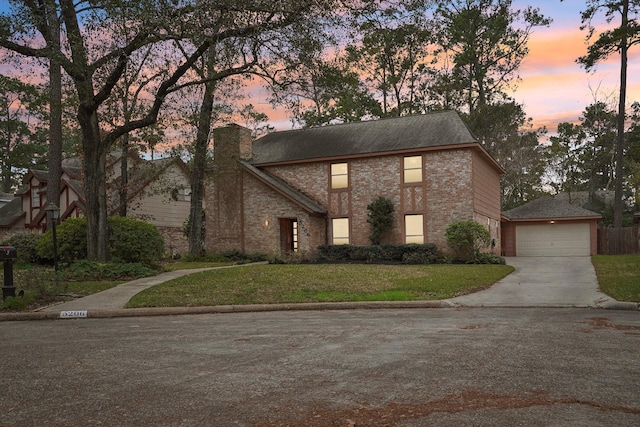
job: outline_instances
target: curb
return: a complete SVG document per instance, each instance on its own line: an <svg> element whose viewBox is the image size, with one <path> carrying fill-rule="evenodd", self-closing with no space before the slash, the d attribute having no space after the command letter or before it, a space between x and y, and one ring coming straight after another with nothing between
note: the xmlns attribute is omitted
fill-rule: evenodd
<svg viewBox="0 0 640 427"><path fill-rule="evenodd" d="M0 313L0 321L51 320L63 319L134 317L161 316L167 316L191 314L213 314L236 313L282 311L319 311L365 309L389 309L412 308L448 308L452 307L448 300L438 301L410 301L350 302L316 303L264 304L187 307L159 307L101 310L81 310L65 311Z"/></svg>
<svg viewBox="0 0 640 427"><path fill-rule="evenodd" d="M640 303L628 302L613 300L602 303L599 308L614 310L619 310L636 311L640 310Z"/></svg>
<svg viewBox="0 0 640 427"><path fill-rule="evenodd" d="M189 307L160 307L121 309L97 310L81 310L52 312L32 312L0 313L0 321L57 320L88 318L109 318L163 316L238 313L287 311L321 311L367 309L395 309L430 308L476 308L476 306L467 306L457 305L448 300L438 300L434 301L401 301L355 302L313 303L269 304L235 305ZM556 306L483 306L480 308L587 308L634 311L640 310L640 303L609 301L595 307L562 305Z"/></svg>

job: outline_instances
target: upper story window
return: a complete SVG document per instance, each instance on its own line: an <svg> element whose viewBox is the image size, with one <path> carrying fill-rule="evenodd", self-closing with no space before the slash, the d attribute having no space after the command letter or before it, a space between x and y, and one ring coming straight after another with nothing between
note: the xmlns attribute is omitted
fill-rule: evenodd
<svg viewBox="0 0 640 427"><path fill-rule="evenodd" d="M422 182L423 178L422 173L422 156L408 156L404 158L404 162L403 166L404 174L404 183L411 183Z"/></svg>
<svg viewBox="0 0 640 427"><path fill-rule="evenodd" d="M336 163L331 165L331 188L334 189L348 188L348 163Z"/></svg>
<svg viewBox="0 0 640 427"><path fill-rule="evenodd" d="M41 205L41 194L42 189L39 187L32 186L31 189L31 206L34 207L40 207Z"/></svg>

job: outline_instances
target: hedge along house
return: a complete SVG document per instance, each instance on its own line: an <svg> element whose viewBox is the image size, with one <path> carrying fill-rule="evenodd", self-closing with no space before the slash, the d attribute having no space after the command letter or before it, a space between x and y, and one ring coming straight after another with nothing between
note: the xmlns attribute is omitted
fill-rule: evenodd
<svg viewBox="0 0 640 427"><path fill-rule="evenodd" d="M206 244L208 251L237 250L248 252L289 253L298 251L313 254L318 246L324 244L369 245L370 226L367 222L367 205L381 195L391 200L395 208L393 227L384 239L384 243L434 243L441 249L446 250L445 229L449 223L460 220L475 220L488 228L495 244L493 253L500 253L500 176L503 170L483 148L455 112L440 112L430 114L272 133L251 144L250 130L232 124L214 131L214 165L208 176L206 194L207 229Z"/></svg>
<svg viewBox="0 0 640 427"><path fill-rule="evenodd" d="M552 198L545 197L530 202L503 213L503 250L505 256L588 256L597 254L597 223L603 217L599 214Z"/></svg>

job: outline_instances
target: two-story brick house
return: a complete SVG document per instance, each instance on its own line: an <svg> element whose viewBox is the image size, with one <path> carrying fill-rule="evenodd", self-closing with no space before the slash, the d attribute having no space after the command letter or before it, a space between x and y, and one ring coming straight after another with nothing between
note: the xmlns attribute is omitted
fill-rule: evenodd
<svg viewBox="0 0 640 427"><path fill-rule="evenodd" d="M455 112L446 111L422 115L272 133L252 143L249 130L233 124L214 132L215 161L206 187L207 231L207 250L212 251L236 249L248 252L314 252L320 244L341 244L368 245L370 230L367 220L367 205L376 198L382 196L391 200L395 208L394 225L386 239L388 243L434 243L441 249L446 250L445 229L450 222L461 220L475 220L489 228L494 244L493 252L500 254L500 176L503 170L483 148Z"/></svg>

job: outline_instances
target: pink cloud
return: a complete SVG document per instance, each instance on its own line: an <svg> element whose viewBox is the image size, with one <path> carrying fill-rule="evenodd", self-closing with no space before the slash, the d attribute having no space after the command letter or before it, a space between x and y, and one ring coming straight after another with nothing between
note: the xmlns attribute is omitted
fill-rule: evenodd
<svg viewBox="0 0 640 427"><path fill-rule="evenodd" d="M604 101L616 106L619 86L619 57L615 54L602 63L598 64L592 72L588 72L574 61L587 52L587 45L584 38L586 33L577 28L573 29L546 29L533 34L529 44L530 52L520 69L521 80L512 96L524 105L526 113L534 120L534 126L546 126L553 133L557 128L557 123L565 121L576 122L586 106L596 101ZM636 48L629 53L628 86L627 100L630 105L634 101L640 101L640 49Z"/></svg>

